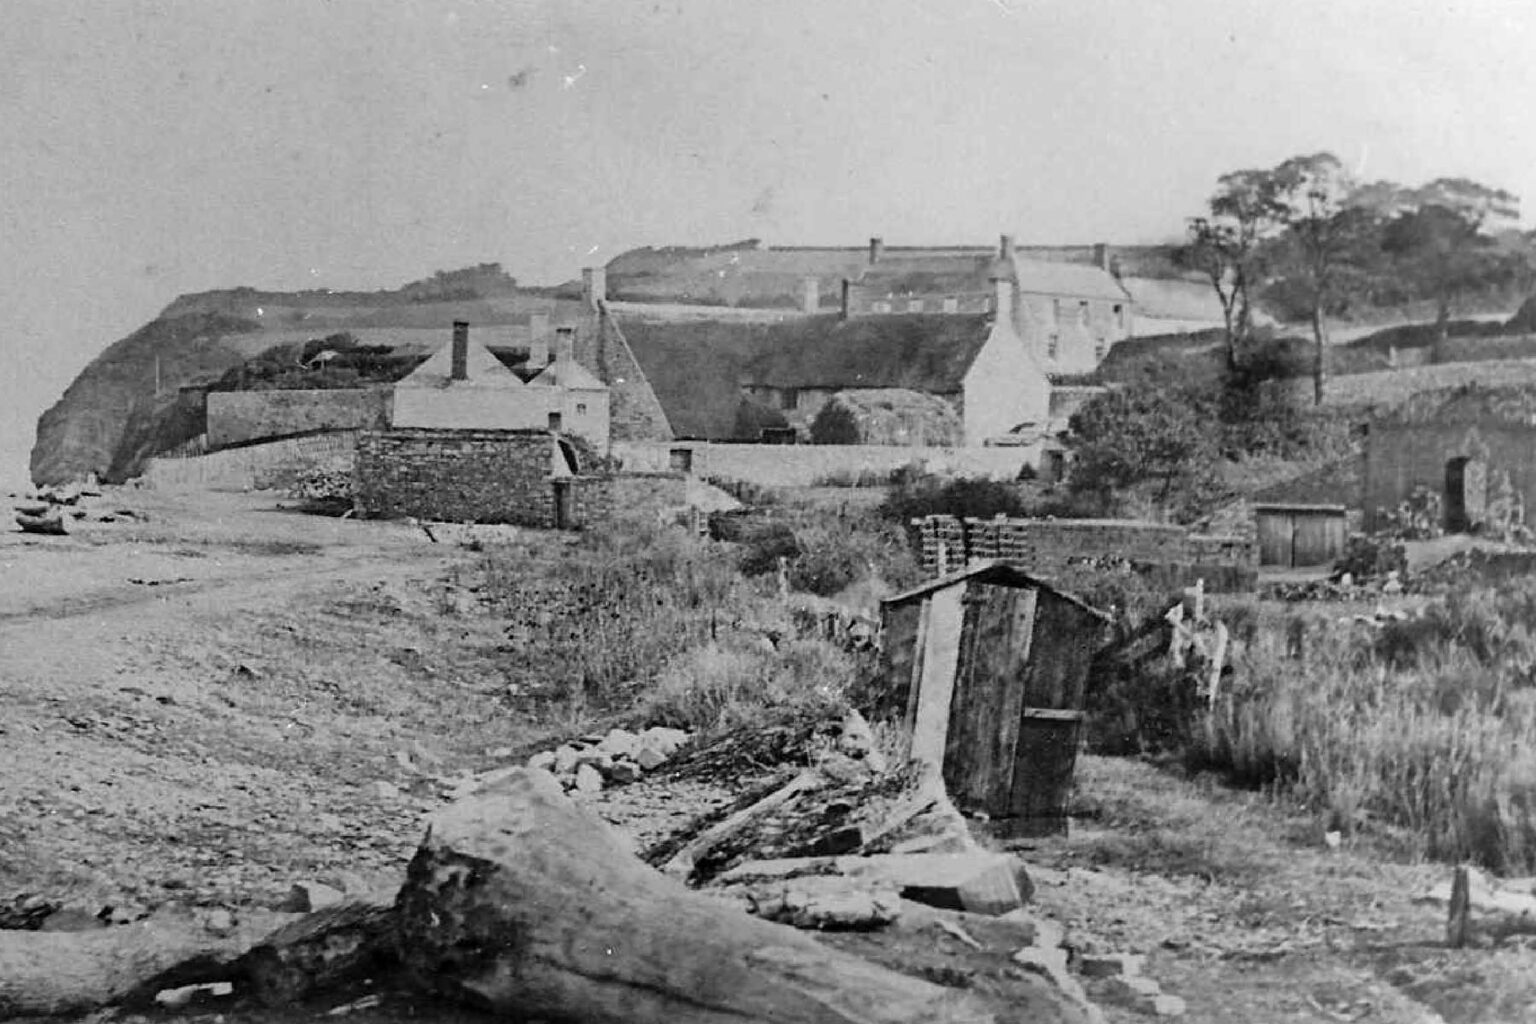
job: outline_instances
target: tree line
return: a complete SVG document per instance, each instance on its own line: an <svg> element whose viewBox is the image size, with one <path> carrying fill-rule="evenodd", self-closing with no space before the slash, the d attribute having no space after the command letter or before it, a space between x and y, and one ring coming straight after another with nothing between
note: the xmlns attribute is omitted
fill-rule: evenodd
<svg viewBox="0 0 1536 1024"><path fill-rule="evenodd" d="M1533 273L1523 248L1502 244L1501 237L1519 221L1519 198L1515 194L1465 178L1442 177L1414 188L1387 181L1361 182L1333 153L1294 156L1271 168L1234 171L1220 176L1203 212L1190 219L1182 261L1208 278L1222 306L1227 362L1235 370L1253 348L1254 312L1259 302L1288 318L1307 321L1312 335L1313 399L1321 405L1325 387L1326 320L1358 306L1432 300L1443 341L1453 308L1469 293L1487 288L1529 284Z"/></svg>

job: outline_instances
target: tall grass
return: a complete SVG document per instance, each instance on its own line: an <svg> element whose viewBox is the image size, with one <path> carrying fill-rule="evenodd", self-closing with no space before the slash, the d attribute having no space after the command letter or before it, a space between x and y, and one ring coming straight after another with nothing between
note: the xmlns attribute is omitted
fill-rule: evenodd
<svg viewBox="0 0 1536 1024"><path fill-rule="evenodd" d="M1331 827L1347 830L1372 821L1395 828L1419 855L1447 859L1472 859L1496 870L1523 872L1536 867L1536 694L1531 672L1536 646L1524 625L1536 596L1536 583L1523 583L1451 598L1417 618L1378 632L1354 623L1276 616L1238 652L1234 682L1213 708L1194 716L1187 753L1193 763L1225 769L1241 780L1284 788L1325 814Z"/></svg>

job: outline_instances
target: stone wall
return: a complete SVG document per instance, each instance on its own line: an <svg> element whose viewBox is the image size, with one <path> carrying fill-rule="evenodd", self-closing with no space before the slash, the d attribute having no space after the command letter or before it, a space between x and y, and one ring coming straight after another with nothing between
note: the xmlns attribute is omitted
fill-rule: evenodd
<svg viewBox="0 0 1536 1024"><path fill-rule="evenodd" d="M961 568L970 562L997 559L1007 561L1070 588L1073 565L1105 559L1125 560L1151 576L1160 585L1189 585L1202 577L1210 591L1249 591L1256 585L1257 553L1254 541L1243 537L1216 537L1193 534L1179 526L1126 520L977 519L948 516L932 516L912 521L925 574L932 576Z"/></svg>
<svg viewBox="0 0 1536 1024"><path fill-rule="evenodd" d="M322 430L381 429L389 425L392 396L390 388L341 389L209 392L207 396L207 442L211 451L265 438L276 438Z"/></svg>
<svg viewBox="0 0 1536 1024"><path fill-rule="evenodd" d="M304 471L319 469L347 472L353 467L358 431L336 431L232 448L191 457L156 457L146 461L140 478L149 486L163 490L199 489L236 491L287 487Z"/></svg>
<svg viewBox="0 0 1536 1024"><path fill-rule="evenodd" d="M556 488L569 488L569 528L593 528L617 513L686 505L686 476L680 473L554 475L555 439L548 431L393 430L363 433L359 439L355 470L358 509L362 515L379 518L411 517L452 522L506 523L543 528L556 526Z"/></svg>
<svg viewBox="0 0 1536 1024"><path fill-rule="evenodd" d="M1447 464L1453 459L1471 457L1486 464L1489 498L1502 484L1518 497L1528 521L1536 508L1536 459L1531 454L1536 445L1536 430L1492 420L1484 425L1423 423L1373 425L1366 441L1363 463L1362 499L1365 530L1378 530L1387 525L1383 516L1409 497L1417 486L1423 486L1446 498Z"/></svg>
<svg viewBox="0 0 1536 1024"><path fill-rule="evenodd" d="M626 471L655 472L674 468L673 451L688 451L692 474L700 478L747 482L765 486L810 486L843 479L883 477L904 466L918 462L934 473L958 476L977 476L1010 481L1016 479L1024 465L1037 466L1040 449L1038 445L999 447L915 447L868 445L807 445L717 444L702 442L651 443L615 442L611 451Z"/></svg>
<svg viewBox="0 0 1536 1024"><path fill-rule="evenodd" d="M547 431L400 430L364 432L359 438L355 471L357 507L362 515L379 518L413 517L454 522L508 523L536 527L553 527L555 518L554 439Z"/></svg>

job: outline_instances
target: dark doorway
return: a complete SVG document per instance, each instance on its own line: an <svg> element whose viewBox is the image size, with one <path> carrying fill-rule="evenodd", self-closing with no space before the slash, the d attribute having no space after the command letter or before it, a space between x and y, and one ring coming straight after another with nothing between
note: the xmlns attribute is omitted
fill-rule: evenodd
<svg viewBox="0 0 1536 1024"><path fill-rule="evenodd" d="M557 480L553 482L554 488L554 528L562 530L573 528L574 513L571 484L569 480Z"/></svg>
<svg viewBox="0 0 1536 1024"><path fill-rule="evenodd" d="M1445 527L1448 532L1459 533L1469 532L1482 523L1486 516L1487 492L1487 464L1480 459L1464 456L1447 461L1445 473Z"/></svg>

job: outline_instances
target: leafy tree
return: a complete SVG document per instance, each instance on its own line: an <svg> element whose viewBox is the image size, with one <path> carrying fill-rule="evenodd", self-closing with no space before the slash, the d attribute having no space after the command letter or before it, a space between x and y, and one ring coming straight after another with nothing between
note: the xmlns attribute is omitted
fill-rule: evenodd
<svg viewBox="0 0 1536 1024"><path fill-rule="evenodd" d="M1314 339L1313 367L1314 403L1321 404L1324 393L1326 336L1323 316L1342 302L1351 286L1360 284L1361 254L1367 252L1378 217L1371 206L1354 202L1358 188L1351 175L1334 154L1323 152L1289 158L1270 173L1278 220L1286 228L1276 249L1284 279L1302 296Z"/></svg>
<svg viewBox="0 0 1536 1024"><path fill-rule="evenodd" d="M1067 483L1072 493L1094 497L1102 510L1111 510L1127 491L1148 489L1153 502L1179 522L1193 521L1220 489L1215 470L1218 454L1216 417L1209 401L1186 390L1148 383L1138 383L1104 392L1080 408L1069 420L1073 460Z"/></svg>
<svg viewBox="0 0 1536 1024"><path fill-rule="evenodd" d="M1435 300L1438 339L1443 342L1448 338L1451 309L1459 298L1471 289L1512 282L1527 268L1522 256L1501 252L1495 239L1483 229L1488 225L1506 222L1518 215L1518 199L1514 194L1465 179L1441 178L1413 191L1404 190L1394 216L1383 230L1381 248L1394 275L1407 283L1415 295Z"/></svg>
<svg viewBox="0 0 1536 1024"><path fill-rule="evenodd" d="M1208 202L1208 215L1192 218L1188 227L1190 241L1183 254L1184 262L1201 270L1211 282L1223 310L1228 369L1235 369L1252 331L1252 287L1260 280L1265 241L1275 232L1280 211L1276 199L1274 174L1264 170L1244 170L1223 175Z"/></svg>

